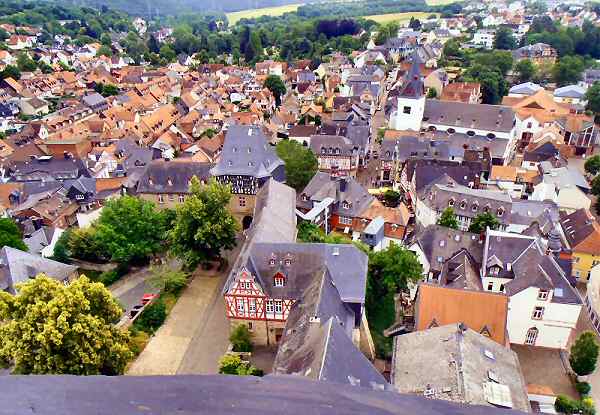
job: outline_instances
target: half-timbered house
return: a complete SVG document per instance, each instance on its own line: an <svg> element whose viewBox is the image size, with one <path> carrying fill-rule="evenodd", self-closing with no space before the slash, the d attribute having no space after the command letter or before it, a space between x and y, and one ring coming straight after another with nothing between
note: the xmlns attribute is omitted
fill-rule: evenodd
<svg viewBox="0 0 600 415"><path fill-rule="evenodd" d="M271 177L280 182L285 181L285 170L283 161L278 157L262 131L258 126L240 125L233 125L228 128L219 162L211 171L218 182L230 185L233 196L230 202L229 209L242 224L244 229L248 228L253 219L252 215L254 210L257 192Z"/></svg>

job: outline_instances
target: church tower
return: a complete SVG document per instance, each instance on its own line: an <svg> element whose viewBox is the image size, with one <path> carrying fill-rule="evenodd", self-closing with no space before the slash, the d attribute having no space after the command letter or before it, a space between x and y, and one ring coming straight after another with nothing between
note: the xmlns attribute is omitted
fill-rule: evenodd
<svg viewBox="0 0 600 415"><path fill-rule="evenodd" d="M390 118L390 128L397 130L409 130L420 131L425 105L425 88L420 69L421 60L416 50L412 57L412 64L410 69L405 76L403 83L397 96L397 110L393 112Z"/></svg>

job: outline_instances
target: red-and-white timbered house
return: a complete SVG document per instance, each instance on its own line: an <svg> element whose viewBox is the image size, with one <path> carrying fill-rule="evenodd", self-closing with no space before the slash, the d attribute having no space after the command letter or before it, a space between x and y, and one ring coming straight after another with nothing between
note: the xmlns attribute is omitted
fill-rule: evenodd
<svg viewBox="0 0 600 415"><path fill-rule="evenodd" d="M359 325L364 301L367 262L364 254L351 245L345 246L339 245L284 243L255 243L239 256L241 260L233 269L223 291L227 315L233 325L244 324L253 332L253 340L254 344L271 345L276 344L281 337L292 306L300 299L315 275L327 271L338 290L343 301L354 310L357 320L355 324Z"/></svg>

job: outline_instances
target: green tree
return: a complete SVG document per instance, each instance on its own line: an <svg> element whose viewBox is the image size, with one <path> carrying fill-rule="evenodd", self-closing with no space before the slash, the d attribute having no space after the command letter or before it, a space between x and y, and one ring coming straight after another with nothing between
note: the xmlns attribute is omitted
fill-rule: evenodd
<svg viewBox="0 0 600 415"><path fill-rule="evenodd" d="M219 361L219 373L222 374L234 375L243 376L262 376L263 372L259 369L251 365L250 363L242 361L239 355L235 354L225 354Z"/></svg>
<svg viewBox="0 0 600 415"><path fill-rule="evenodd" d="M274 96L276 101L276 105L279 106L281 102L281 98L286 92L286 87L284 83L280 77L276 75L269 75L264 82L264 87L268 89Z"/></svg>
<svg viewBox="0 0 600 415"><path fill-rule="evenodd" d="M17 57L17 66L20 71L25 72L32 72L36 70L37 66L36 62L31 59L25 52L21 52Z"/></svg>
<svg viewBox="0 0 600 415"><path fill-rule="evenodd" d="M148 283L153 287L161 291L172 293L179 293L187 284L188 274L180 270L172 269L168 265L164 265L151 270L151 277Z"/></svg>
<svg viewBox="0 0 600 415"><path fill-rule="evenodd" d="M54 247L52 259L59 262L65 263L67 264L71 262L70 256L69 245L69 241L71 233L71 229L67 229L60 235Z"/></svg>
<svg viewBox="0 0 600 415"><path fill-rule="evenodd" d="M112 55L112 50L109 46L103 45L98 49L97 54L97 56L104 56L111 57Z"/></svg>
<svg viewBox="0 0 600 415"><path fill-rule="evenodd" d="M233 352L251 352L252 350L251 334L247 326L243 324L238 324L232 331L229 337L229 340L233 347Z"/></svg>
<svg viewBox="0 0 600 415"><path fill-rule="evenodd" d="M600 156L598 155L594 155L586 160L584 167L585 171L590 174L595 175L599 172L600 172Z"/></svg>
<svg viewBox="0 0 600 415"><path fill-rule="evenodd" d="M437 223L439 225L450 228L454 229L458 229L458 221L454 212L452 208L448 207L443 211L441 216Z"/></svg>
<svg viewBox="0 0 600 415"><path fill-rule="evenodd" d="M596 114L600 114L600 82L595 82L587 91L585 97L587 104L586 109L595 113Z"/></svg>
<svg viewBox="0 0 600 415"><path fill-rule="evenodd" d="M596 196L600 196L600 176L597 176L592 180L591 185L591 193Z"/></svg>
<svg viewBox="0 0 600 415"><path fill-rule="evenodd" d="M504 50L512 50L516 48L517 44L511 29L502 25L496 32L493 45L495 49Z"/></svg>
<svg viewBox="0 0 600 415"><path fill-rule="evenodd" d="M19 69L15 66L11 65L7 65L4 70L0 72L0 78L3 79L11 78L15 80L19 80L21 76L21 73Z"/></svg>
<svg viewBox="0 0 600 415"><path fill-rule="evenodd" d="M174 61L176 57L176 53L174 49L168 44L165 44L160 47L159 54L159 56L167 62L169 62L169 63Z"/></svg>
<svg viewBox="0 0 600 415"><path fill-rule="evenodd" d="M92 227L88 228L76 228L71 230L67 242L67 247L71 257L92 262L104 261L110 258L109 254L105 251L104 247L99 245L98 241L95 237L95 228Z"/></svg>
<svg viewBox="0 0 600 415"><path fill-rule="evenodd" d="M222 250L232 249L235 245L235 239L239 226L227 208L231 194L228 186L220 184L212 178L206 186L201 186L200 181L194 176L190 184L191 195L176 209L176 219L174 228L169 233L169 239L171 243L171 249L175 255L183 259L188 267L194 267L201 262L205 262L221 255Z"/></svg>
<svg viewBox="0 0 600 415"><path fill-rule="evenodd" d="M378 45L384 44L388 39L396 37L398 32L399 26L398 22L390 22L380 26L377 35L374 42Z"/></svg>
<svg viewBox="0 0 600 415"><path fill-rule="evenodd" d="M571 348L570 353L569 360L571 367L576 374L580 376L590 375L595 370L599 352L599 346L594 333L590 331L587 331L580 334Z"/></svg>
<svg viewBox="0 0 600 415"><path fill-rule="evenodd" d="M22 233L21 231L13 220L8 218L0 218L0 247L8 246L24 251L28 251L28 248L23 241Z"/></svg>
<svg viewBox="0 0 600 415"><path fill-rule="evenodd" d="M27 374L115 375L122 374L127 363L132 357L128 344L129 338L127 333L113 325L121 316L122 310L109 291L101 283L91 283L87 277L83 276L67 285L41 274L34 279L18 286L18 294L13 296L5 292L0 292L0 358L7 365L14 365L14 373Z"/></svg>
<svg viewBox="0 0 600 415"><path fill-rule="evenodd" d="M134 325L136 329L150 333L154 333L163 324L166 319L167 315L165 302L160 298L154 301L143 310L141 315L135 320Z"/></svg>
<svg viewBox="0 0 600 415"><path fill-rule="evenodd" d="M390 189L388 189L384 194L384 199L386 206L394 207L398 206L399 203L401 198L401 194L400 193Z"/></svg>
<svg viewBox="0 0 600 415"><path fill-rule="evenodd" d="M391 244L387 249L372 254L369 263L369 281L383 291L396 293L407 289L410 283L414 283L420 280L422 276L423 269L414 253L397 244Z"/></svg>
<svg viewBox="0 0 600 415"><path fill-rule="evenodd" d="M485 231L488 227L493 230L497 229L499 227L500 223L496 216L489 212L485 212L478 215L473 219L469 228L469 232L476 233L481 233Z"/></svg>
<svg viewBox="0 0 600 415"><path fill-rule="evenodd" d="M536 78L537 72L537 67L533 64L531 60L527 59L519 60L515 65L514 70L517 75L517 79L519 83L529 82Z"/></svg>
<svg viewBox="0 0 600 415"><path fill-rule="evenodd" d="M117 86L112 84L104 84L100 83L96 85L95 90L99 93L104 97L115 96L119 94L119 90Z"/></svg>
<svg viewBox="0 0 600 415"><path fill-rule="evenodd" d="M277 144L276 149L277 154L285 162L286 178L287 184L298 191L302 191L310 181L317 171L318 166L318 162L315 156L309 148L303 146L297 142L292 140L282 140Z"/></svg>
<svg viewBox="0 0 600 415"><path fill-rule="evenodd" d="M557 83L558 86L573 84L580 80L583 71L585 67L584 64L583 59L577 56L563 56L559 60L552 69L553 80Z"/></svg>
<svg viewBox="0 0 600 415"><path fill-rule="evenodd" d="M118 262L128 262L143 259L162 250L165 231L164 226L164 218L156 209L153 203L139 198L128 196L124 196L115 200L108 201L104 207L97 222L94 227L95 231L94 238L97 244L110 255L110 260Z"/></svg>

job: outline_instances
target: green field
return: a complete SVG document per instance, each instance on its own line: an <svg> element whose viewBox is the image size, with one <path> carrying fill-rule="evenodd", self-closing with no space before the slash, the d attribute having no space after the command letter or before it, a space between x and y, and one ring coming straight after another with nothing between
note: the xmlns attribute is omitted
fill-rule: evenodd
<svg viewBox="0 0 600 415"><path fill-rule="evenodd" d="M294 12L303 4L293 4L273 7L245 10L235 12L227 13L226 15L230 26L236 24L240 19L247 18L257 18L263 16L279 16L285 13L290 12Z"/></svg>
<svg viewBox="0 0 600 415"><path fill-rule="evenodd" d="M366 16L363 18L376 21L378 23L384 23L393 22L404 23L410 21L411 17L422 20L425 19L432 14L436 14L437 13L417 12L408 12L404 13L395 13L385 14Z"/></svg>

